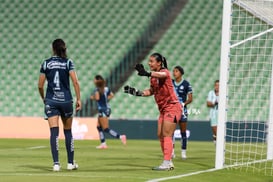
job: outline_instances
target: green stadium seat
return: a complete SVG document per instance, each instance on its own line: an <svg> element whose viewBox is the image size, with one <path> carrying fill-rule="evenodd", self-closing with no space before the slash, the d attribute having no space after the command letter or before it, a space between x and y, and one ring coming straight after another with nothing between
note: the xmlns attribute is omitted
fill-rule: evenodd
<svg viewBox="0 0 273 182"><path fill-rule="evenodd" d="M167 57L168 63L170 70L174 65L179 65L183 66L185 73L184 78L190 80L194 90L194 100L190 107L193 108L199 108L201 112L199 115L193 115L189 118L194 119L207 119L208 111L205 104L207 95L210 90L213 89L213 83L219 76L219 70L213 70L220 65L220 59L221 23L221 19L217 18L221 16L222 2L218 1L212 1L205 4L209 4L204 6L204 3L195 0L193 1L189 1L171 26L149 54L153 52L160 52ZM140 106L138 102L133 101L126 107L131 108L126 111L127 116L131 118L135 116L137 118L142 118L147 116L156 119L158 115L157 107L153 99L151 98L145 100ZM128 83L140 89L149 87L149 82L146 83L143 79L136 77L136 73L133 73L132 75L124 85L128 84ZM143 108L140 113L144 113L145 116L137 115L135 110L132 108ZM112 105L114 106L120 103L113 98ZM148 58L148 54L143 60L143 64L145 65ZM218 11L211 11L212 7L214 9L221 9ZM148 111L147 108L154 108ZM212 28L216 26L219 28Z"/></svg>
<svg viewBox="0 0 273 182"><path fill-rule="evenodd" d="M1 3L2 11L0 52L5 68L6 77L3 82L6 87L1 87L1 94L17 98L23 102L16 100L12 104L8 98L0 102L4 108L0 110L0 115L31 116L43 116L43 108L37 90L37 82L40 64L52 54L50 44L53 39L61 37L68 43L68 54L75 62L81 84L83 99L87 99L94 88L92 81L95 74L101 74L106 78L109 74L109 70L113 69L134 44L136 39L142 34L144 29L152 18L166 1L148 1L144 0L134 1L123 0L115 1L101 0L79 1L71 1L65 0L57 3L53 0L41 1L37 2L33 0L25 0L12 2L6 1ZM141 62L148 68L147 64L148 56L153 52L160 52L167 57L170 70L176 65L182 65L185 71L184 79L190 80L194 90L194 100L190 107L201 109L200 115L190 115L191 120L206 120L208 113L205 103L208 91L212 89L214 80L220 78L218 69L220 62L221 24L222 1L213 0L205 3L197 0L190 0L185 6L167 31L150 52ZM134 86L140 89L149 88L149 80L137 76L135 71L128 79L110 102L113 109L112 118L157 118L158 114L157 107L153 98L136 98L132 96L124 95L122 87L127 84ZM254 43L258 46L265 46L269 47L266 51L271 54L272 43L260 41ZM270 58L258 57L257 62ZM259 84L255 79L250 79L249 82ZM242 66L241 69L249 69L253 67ZM240 49L236 49L237 53L245 53ZM236 113L243 118L245 113ZM267 77L266 72L260 73ZM259 63L251 66L261 66ZM25 88L22 84L30 86ZM237 80L240 85L242 80ZM237 20L243 23L245 20ZM229 73L232 75L240 73ZM239 39L244 38L243 34ZM248 54L255 53L249 51ZM258 28L254 32L258 32Z"/></svg>
<svg viewBox="0 0 273 182"><path fill-rule="evenodd" d="M142 0L136 2L124 0L118 1L99 0L83 1L61 1L57 4L52 0L38 2L31 0L29 1L21 1L11 2L3 1L1 5L3 18L1 31L2 35L0 46L1 55L3 60L9 61L8 66L5 70L10 74L12 70L16 71L10 75L2 82L9 83L7 87L3 88L3 95L18 96L27 94L31 99L33 103L40 103L40 99L38 93L33 96L33 92L37 90L37 81L39 73L39 68L42 61L51 55L51 49L50 44L53 39L61 37L68 43L68 55L74 60L78 74L81 79L82 89L82 95L89 95L92 89L83 87L86 85L90 86L95 74L101 74L106 78L110 71L120 60L123 56L133 45L137 37L141 35L142 31L147 25L149 19L156 13L157 7L160 7L165 1L149 2ZM9 108L0 111L0 115L21 115L23 114L31 116L38 115L43 116L43 108L36 109L38 105L29 104L30 110L15 109L11 112ZM24 84L30 85L30 89L23 89L21 86L19 91L15 86L20 85L19 78L24 78ZM24 108L23 103L18 102L18 108ZM2 104L11 107L8 100ZM135 20L132 25L128 24L131 20ZM15 93L9 91L14 88Z"/></svg>

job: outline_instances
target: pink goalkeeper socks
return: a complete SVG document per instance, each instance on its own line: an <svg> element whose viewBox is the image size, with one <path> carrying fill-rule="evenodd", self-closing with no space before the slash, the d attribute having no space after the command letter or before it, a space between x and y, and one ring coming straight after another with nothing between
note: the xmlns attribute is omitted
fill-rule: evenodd
<svg viewBox="0 0 273 182"><path fill-rule="evenodd" d="M164 137L163 142L164 140L163 144L164 148L163 155L164 153L164 160L171 160L172 153L173 147L172 137ZM162 142L161 143L162 145Z"/></svg>
<svg viewBox="0 0 273 182"><path fill-rule="evenodd" d="M164 153L164 139L162 138L160 138L160 144L163 155Z"/></svg>

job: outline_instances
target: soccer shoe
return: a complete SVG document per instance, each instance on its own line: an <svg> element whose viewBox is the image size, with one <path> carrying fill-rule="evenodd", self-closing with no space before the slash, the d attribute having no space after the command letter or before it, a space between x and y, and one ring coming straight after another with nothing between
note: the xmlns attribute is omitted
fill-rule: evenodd
<svg viewBox="0 0 273 182"><path fill-rule="evenodd" d="M186 150L182 150L181 153L181 157L184 161L187 157L186 156Z"/></svg>
<svg viewBox="0 0 273 182"><path fill-rule="evenodd" d="M165 161L165 159L161 165L157 167L153 167L152 170L163 171L167 171L174 170L174 166L172 162L173 161Z"/></svg>
<svg viewBox="0 0 273 182"><path fill-rule="evenodd" d="M107 145L102 143L101 145L100 143L100 145L95 148L97 149L107 149L109 147Z"/></svg>
<svg viewBox="0 0 273 182"><path fill-rule="evenodd" d="M121 135L120 137L121 141L125 146L126 144L126 139L127 141L126 136L127 135Z"/></svg>
<svg viewBox="0 0 273 182"><path fill-rule="evenodd" d="M74 163L75 164L69 163L67 165L67 170L77 170L78 168L78 164Z"/></svg>
<svg viewBox="0 0 273 182"><path fill-rule="evenodd" d="M53 171L57 172L60 171L61 166L58 164L54 164L53 167Z"/></svg>

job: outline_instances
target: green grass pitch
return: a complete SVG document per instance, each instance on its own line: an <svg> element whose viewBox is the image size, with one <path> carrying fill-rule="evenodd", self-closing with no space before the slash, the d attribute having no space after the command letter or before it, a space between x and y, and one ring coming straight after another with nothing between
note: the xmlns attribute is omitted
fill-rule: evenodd
<svg viewBox="0 0 273 182"><path fill-rule="evenodd" d="M232 169L226 169L203 173L180 178L170 179L169 178L182 175L214 168L214 164L215 148L213 142L199 142L189 141L187 154L188 160L180 160L180 145L178 140L176 144L176 157L174 160L175 169L172 171L153 171L151 168L158 165L162 162L162 156L158 140L127 140L127 146L123 146L119 140L109 139L107 141L109 148L105 150L99 150L94 147L99 144L99 141L87 140L75 140L75 159L79 165L79 169L75 171L66 171L66 153L63 140L60 140L60 160L62 168L61 172L52 172L52 161L50 151L49 140L11 139L0 139L0 159L1 163L0 170L0 182L48 182L52 181L57 182L88 182L93 181L100 182L104 181L133 182L145 181L164 178L168 181L203 182L233 182L237 181L256 182L273 182L273 177L260 174Z"/></svg>

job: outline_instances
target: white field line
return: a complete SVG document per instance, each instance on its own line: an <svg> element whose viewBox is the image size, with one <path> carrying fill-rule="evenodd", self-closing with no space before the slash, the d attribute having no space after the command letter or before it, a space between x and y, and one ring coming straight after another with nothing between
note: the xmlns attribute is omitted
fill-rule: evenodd
<svg viewBox="0 0 273 182"><path fill-rule="evenodd" d="M18 148L1 148L0 151L8 151L8 150L12 151L17 150L33 150L38 149L47 148L47 146L32 146L32 147Z"/></svg>
<svg viewBox="0 0 273 182"><path fill-rule="evenodd" d="M261 160L251 162L247 162L237 163L233 165L228 165L221 169L217 169L215 168L199 171L194 172L180 175L168 177L153 179L146 181L149 182L155 182L164 181L172 179L182 178L184 177L196 175L209 172L213 172L219 170L235 167L240 166L250 165L252 164L264 162L269 161L265 159Z"/></svg>
<svg viewBox="0 0 273 182"><path fill-rule="evenodd" d="M39 149L46 148L46 146L35 146L26 148L27 149L33 150L34 149Z"/></svg>
<svg viewBox="0 0 273 182"><path fill-rule="evenodd" d="M183 174L175 176L173 176L162 178L153 179L146 181L149 182L153 182L164 181L172 179L182 178L184 177L191 176L203 173L211 172L219 170L219 169L212 168L214 169L209 169L201 171L192 172L192 173Z"/></svg>
<svg viewBox="0 0 273 182"><path fill-rule="evenodd" d="M155 182L164 181L172 179L176 179L185 177L199 174L208 172L212 172L220 169L212 168L214 169L210 169L199 171L194 172L180 175L168 177L153 179L146 181L149 182Z"/></svg>
<svg viewBox="0 0 273 182"><path fill-rule="evenodd" d="M80 173L76 174L70 174L59 172L53 172L46 174L28 173L0 173L0 176L30 176L47 177L45 176L54 177L65 177L82 178L87 178L92 179L97 178L101 178L106 179L104 178L109 178L109 180L117 178L117 176L98 175L88 175ZM119 179L128 179L128 181L135 179L141 180L145 180L148 178L144 178L140 176L139 177L135 177L135 175L132 179L132 176L118 176Z"/></svg>

